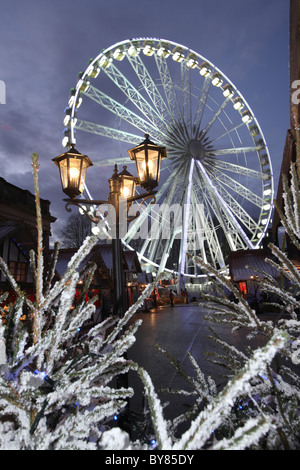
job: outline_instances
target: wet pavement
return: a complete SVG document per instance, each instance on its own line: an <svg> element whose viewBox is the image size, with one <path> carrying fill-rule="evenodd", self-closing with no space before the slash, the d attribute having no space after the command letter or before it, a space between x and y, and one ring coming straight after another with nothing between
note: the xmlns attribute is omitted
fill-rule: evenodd
<svg viewBox="0 0 300 470"><path fill-rule="evenodd" d="M167 351L173 358L179 362L181 367L188 373L195 376L188 354L189 353L193 356L204 374L213 378L220 389L224 386L227 380L220 375L226 370L209 362L206 356L207 352L220 352L219 348L214 341L208 338L210 332L209 327L213 326L214 331L221 336L223 340L233 345L238 349L243 349L247 342L246 337L249 332L245 329L232 333L230 326L213 324L204 318L209 311L209 302L200 304L185 304L172 306L165 306L155 309L151 309L148 313L136 313L130 322L141 319L143 322L136 334L136 342L128 352L128 358L134 360L149 373L159 397L164 401L169 401L171 405L166 408L166 416L172 418L185 411L194 400L190 398L158 393L160 388L170 388L190 390L189 386L165 356L156 348L156 344ZM139 379L134 373L130 372L129 377L129 385L135 389L135 398L130 402L134 410L141 411L143 404L143 398L142 387ZM252 347L258 347L260 341L258 337Z"/></svg>

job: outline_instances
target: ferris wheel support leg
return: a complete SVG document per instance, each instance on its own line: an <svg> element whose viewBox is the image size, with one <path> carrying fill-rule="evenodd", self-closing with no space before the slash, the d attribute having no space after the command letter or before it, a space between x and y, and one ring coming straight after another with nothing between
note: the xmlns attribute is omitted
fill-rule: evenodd
<svg viewBox="0 0 300 470"><path fill-rule="evenodd" d="M185 287L184 275L186 260L187 242L189 221L191 198L192 181L194 166L194 157L191 160L189 172L187 192L186 195L186 202L184 210L184 215L181 244L180 257L180 262L177 285L177 293L180 294L182 289L183 291Z"/></svg>
<svg viewBox="0 0 300 470"><path fill-rule="evenodd" d="M166 241L162 257L161 262L158 269L157 274L157 275L162 274L160 273L164 271L170 252L170 251L173 245L175 237L177 233L176 231L173 231L172 237L168 240L166 240Z"/></svg>

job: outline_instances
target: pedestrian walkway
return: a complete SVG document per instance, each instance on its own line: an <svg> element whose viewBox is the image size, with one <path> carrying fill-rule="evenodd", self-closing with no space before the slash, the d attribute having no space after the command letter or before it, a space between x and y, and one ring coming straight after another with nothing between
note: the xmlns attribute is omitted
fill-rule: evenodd
<svg viewBox="0 0 300 470"><path fill-rule="evenodd" d="M175 359L186 373L195 377L195 373L189 357L191 353L206 378L210 377L216 382L218 393L228 381L224 376L228 371L222 367L213 364L207 360L207 353L224 352L209 336L211 335L210 326L220 336L225 343L230 344L240 351L245 350L245 345L250 343L247 338L249 331L245 328L232 333L230 325L213 324L204 318L210 312L211 303L203 301L198 303L178 304L173 307L166 305L150 310L146 313L139 313L134 315L131 322L141 319L142 323L136 334L136 342L128 352L128 358L136 362L148 372L152 380L157 394L163 404L169 402L168 406L164 407L164 415L166 419L173 419L188 410L195 403L195 398L184 395L172 395L168 393L161 393L160 389L170 389L191 391L189 384L176 370L171 363L157 348L157 344ZM137 374L131 371L128 376L129 384L135 391L135 395L130 401L130 408L136 412L142 412L145 401L143 393L143 386ZM265 337L259 335L251 340L251 346L255 349L265 344ZM275 320L278 315L273 313L266 313L258 316L264 321Z"/></svg>
<svg viewBox="0 0 300 470"><path fill-rule="evenodd" d="M157 344L172 356L188 374L194 375L194 371L189 358L189 353L193 356L206 376L211 376L217 379L220 387L225 383L223 379L217 378L221 370L207 361L206 353L216 347L214 343L208 339L209 331L209 325L204 317L208 312L208 304L198 304L191 303L172 306L163 306L156 309L152 309L147 313L135 314L131 321L142 319L142 323L136 335L136 343L129 349L128 358L134 360L148 372L158 393L161 388L169 388L191 390L186 382L177 372L170 362L157 348ZM173 404L166 409L166 416L172 418L185 411L195 400L185 396L178 397L167 394L159 395L165 401L169 401ZM133 387L136 393L131 405L136 410L141 411L143 404L143 388L136 374L129 372L129 386Z"/></svg>

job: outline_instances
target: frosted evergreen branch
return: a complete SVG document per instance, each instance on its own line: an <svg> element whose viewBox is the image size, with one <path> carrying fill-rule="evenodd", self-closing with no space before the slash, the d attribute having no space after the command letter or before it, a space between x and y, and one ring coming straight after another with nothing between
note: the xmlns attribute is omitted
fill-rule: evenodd
<svg viewBox="0 0 300 470"><path fill-rule="evenodd" d="M39 165L39 158L38 154L34 153L32 155L32 163L34 183L35 193L36 214L37 228L37 256L36 277L35 275L36 283L36 293L35 291L36 298L35 303L36 307L33 312L33 339L35 343L39 340L41 333L41 325L40 312L38 307L43 299L43 279L44 269L43 246L43 235L42 218L40 202L39 189L38 179Z"/></svg>
<svg viewBox="0 0 300 470"><path fill-rule="evenodd" d="M159 392L162 393L172 395L192 396L198 396L198 393L195 391L188 392L188 391L180 389L175 389L167 387L163 387L159 389Z"/></svg>
<svg viewBox="0 0 300 470"><path fill-rule="evenodd" d="M44 296L47 296L51 287L51 284L55 274L55 271L59 253L60 242L55 242L54 245L53 253L51 262L48 273L44 288Z"/></svg>
<svg viewBox="0 0 300 470"><path fill-rule="evenodd" d="M295 274L294 270L295 266L291 263L287 263L284 267L282 264L278 266L277 262L276 262L271 259L266 259L267 262L275 268L276 268L278 272L281 276L281 279L285 279L284 278L288 279L294 283L295 281L294 274ZM269 278L265 277L261 282L262 286L264 282L270 286L271 285L278 287L278 283L275 279L271 280ZM291 267L291 270L288 268Z"/></svg>
<svg viewBox="0 0 300 470"><path fill-rule="evenodd" d="M36 259L35 252L32 248L29 252L29 259L30 267L34 283L35 286L37 281L36 278L36 274L37 276L36 269Z"/></svg>
<svg viewBox="0 0 300 470"><path fill-rule="evenodd" d="M234 372L241 367L241 364L245 363L249 358L241 351L240 351L232 345L227 343L220 338L216 333L216 332L210 329L213 335L207 338L210 338L219 345L227 352L226 356L216 353L208 352L206 356L217 357L225 360L223 366L233 370Z"/></svg>
<svg viewBox="0 0 300 470"><path fill-rule="evenodd" d="M197 387L199 391L203 393L203 390L205 390L207 400L210 401L212 395L216 394L216 384L214 380L210 377L208 377L206 382L205 376L197 363L195 359L190 352L188 352L188 356L190 360L194 370L196 374L197 382ZM200 391L199 388L199 384L200 386Z"/></svg>
<svg viewBox="0 0 300 470"><path fill-rule="evenodd" d="M171 439L168 434L167 422L165 420L163 414L163 410L159 399L156 393L151 379L149 375L143 368L139 367L138 372L144 385L145 390L145 394L147 398L149 405L156 438L158 445L159 450L168 450L172 449L172 443Z"/></svg>
<svg viewBox="0 0 300 470"><path fill-rule="evenodd" d="M173 419L172 425L170 426L170 430L174 433L176 429L180 424L188 421L189 420L194 419L194 417L198 415L200 406L202 402L202 400L199 404L198 400L189 410ZM173 440L175 440L174 437Z"/></svg>
<svg viewBox="0 0 300 470"><path fill-rule="evenodd" d="M118 321L118 317L108 317L100 323L91 328L87 333L87 335L89 339L89 341L92 341L92 339L100 335L103 335L103 339L108 329L112 328L117 322Z"/></svg>
<svg viewBox="0 0 300 470"><path fill-rule="evenodd" d="M202 269L211 276L214 276L220 283L222 285L231 291L240 302L240 313L242 310L248 319L249 323L257 326L261 326L261 322L258 319L255 313L251 308L248 303L243 297L239 291L226 277L221 275L218 270L209 265L205 264L198 256L194 256L190 258Z"/></svg>
<svg viewBox="0 0 300 470"><path fill-rule="evenodd" d="M23 304L24 300L23 297L19 297L16 301L14 308L10 310L6 316L6 326L5 331L3 336L5 340L6 345L6 352L7 362L11 362L14 355L15 345L15 338L18 328L21 324L19 321L23 313Z"/></svg>
<svg viewBox="0 0 300 470"><path fill-rule="evenodd" d="M147 285L142 293L139 297L137 301L126 311L123 317L119 320L117 325L111 333L106 339L105 342L106 344L112 342L122 331L124 327L133 315L143 304L145 299L150 295L154 288L158 285L159 281L163 278L164 272L157 276L155 281Z"/></svg>
<svg viewBox="0 0 300 470"><path fill-rule="evenodd" d="M64 331L63 327L67 316L71 308L73 300L76 290L76 285L79 277L78 273L75 273L72 278L66 286L61 296L60 301L58 312L56 320L54 327L51 332L52 336L52 339L48 353L45 367L48 374L50 374L52 370L54 364L56 348L60 346L61 336Z"/></svg>
<svg viewBox="0 0 300 470"><path fill-rule="evenodd" d="M277 269L286 277L299 286L300 284L300 275L297 269L294 265L284 253L277 247L273 244L269 244L269 245L272 251L272 254L277 257L277 258L281 264L280 266L276 264L270 259L266 259L266 261L273 265ZM283 270L285 266L286 270Z"/></svg>
<svg viewBox="0 0 300 470"><path fill-rule="evenodd" d="M188 351L188 356L195 371L196 372L197 380L193 377L187 374L178 361L172 356L164 349L158 345L156 345L156 349L162 353L169 361L173 365L176 370L186 381L198 395L200 397L206 396L208 392L208 387L204 375L196 362L191 354ZM185 391L180 392L172 390L163 389L164 392L175 394L183 393L188 394L194 394L194 392L183 392Z"/></svg>
<svg viewBox="0 0 300 470"><path fill-rule="evenodd" d="M97 268L97 267L96 263L88 263L84 269L80 272L80 279L85 279L84 285L83 285L81 293L81 299L84 299L89 289L91 282L92 284L93 277ZM98 299L94 298L94 302Z"/></svg>
<svg viewBox="0 0 300 470"><path fill-rule="evenodd" d="M291 192L289 182L287 176L288 175L283 174L282 181L283 179L283 192L282 196L284 203L284 207L285 215L282 220L282 222L286 221L289 227L290 233L294 235L295 233L295 215L293 206L292 202L290 198Z"/></svg>
<svg viewBox="0 0 300 470"><path fill-rule="evenodd" d="M267 372L272 388L274 392L275 400L276 400L279 413L285 425L293 434L293 429L292 429L288 420L285 415L283 408L281 397L281 395L275 383L272 372L269 365L267 365Z"/></svg>
<svg viewBox="0 0 300 470"><path fill-rule="evenodd" d="M285 302L285 306L282 302L282 304L277 303L276 305L273 301L273 305L275 305L278 307L284 308L286 311L287 305L290 305L294 307L294 308L298 308L299 303L293 294L294 293L288 292L289 291L283 289L279 286L277 284L277 286L272 283L269 283L265 278L260 284L264 289L266 291L269 293L277 294L276 295L280 300ZM267 327L267 325L265 322L265 326Z"/></svg>
<svg viewBox="0 0 300 470"><path fill-rule="evenodd" d="M291 225L293 221L286 218L281 210L281 209L278 203L274 199L274 204L279 215L281 221L284 227L292 242L299 251L300 249L300 244L299 242L294 235L294 233L292 229L291 230L292 225Z"/></svg>
<svg viewBox="0 0 300 470"><path fill-rule="evenodd" d="M213 317L206 316L205 318L214 321L214 317L218 317L218 323L222 317L224 318L223 322L227 323L226 317L230 317L232 324L235 318L241 326L249 326L249 322L249 318L248 314L244 315L244 302L240 303L236 303L226 298L220 297L216 297L210 294L203 293L202 296L203 299L212 301L216 305L210 305L210 310L215 312ZM257 318L255 312L251 311L253 316L255 316L257 320L257 324L253 325L253 322L250 325L255 326L259 325L260 329L263 325ZM222 305L227 308L221 309L218 305Z"/></svg>
<svg viewBox="0 0 300 470"><path fill-rule="evenodd" d="M291 175L291 179L290 186L291 190L292 204L295 217L295 223L294 232L298 239L300 238L300 196L299 192L300 188L299 182L297 177L296 164L297 163L292 163L290 170Z"/></svg>
<svg viewBox="0 0 300 470"><path fill-rule="evenodd" d="M18 364L18 362L24 355L24 351L26 348L27 343L29 334L28 333L23 327L17 336L16 334L15 336L14 349L12 359L12 366L13 368L15 364Z"/></svg>
<svg viewBox="0 0 300 470"><path fill-rule="evenodd" d="M90 319L95 310L95 306L94 304L95 298L91 298L87 303L77 307L73 310L68 327L65 328L64 335L64 341L66 342L74 336L78 332L82 325L85 321Z"/></svg>
<svg viewBox="0 0 300 470"><path fill-rule="evenodd" d="M221 424L223 419L228 416L236 398L241 394L248 393L251 389L250 379L262 371L267 363L271 362L277 351L283 348L289 336L281 331L277 331L270 340L265 347L255 351L252 357L239 372L226 386L214 401L207 406L192 423L190 429L183 434L173 448L180 450L190 450L201 449L204 444L211 434L211 431L215 429Z"/></svg>
<svg viewBox="0 0 300 470"><path fill-rule="evenodd" d="M245 268L253 270L254 272L261 275L261 277L257 276L253 278L252 279L253 282L256 283L261 280L262 280L262 283L266 278L269 282L270 283L274 283L272 284L277 285L277 282L275 277L271 275L264 271L250 265L245 265ZM265 261L271 264L275 271L278 271L279 266L276 263L272 262L273 260L266 258Z"/></svg>
<svg viewBox="0 0 300 470"><path fill-rule="evenodd" d="M156 345L156 349L160 352L166 357L176 370L192 387L193 388L195 388L195 382L193 378L189 376L186 372L181 366L179 361L178 361L172 356L164 349L158 345Z"/></svg>
<svg viewBox="0 0 300 470"><path fill-rule="evenodd" d="M95 361L89 366L87 361L91 360L89 355L86 354L82 356L82 361L80 370L75 370L72 372L73 365L68 365L67 369L72 380L76 377L79 382L77 383L82 383L86 381L88 376L90 381L95 379L99 376L105 374L113 364L118 364L123 363L124 366L135 367L134 363L125 360L122 356L129 348L133 344L135 340L134 334L139 325L140 324L134 324L124 333L125 334L112 344L107 352L103 354L103 351L99 350L99 356L93 355L94 359L100 359ZM74 365L77 366L76 361Z"/></svg>
<svg viewBox="0 0 300 470"><path fill-rule="evenodd" d="M262 437L269 432L271 428L274 428L273 420L265 416L259 416L255 418L250 418L242 427L238 428L234 435L230 438L223 439L212 446L209 450L244 450L248 448L252 445L257 444Z"/></svg>
<svg viewBox="0 0 300 470"><path fill-rule="evenodd" d="M293 244L300 250L300 242L299 244L300 232L299 230L300 226L300 212L299 191L299 187L300 187L295 165L296 164L291 164L291 183L289 183L287 176L283 174L283 192L284 210L284 214L279 205L275 199L274 204L281 220L281 221Z"/></svg>
<svg viewBox="0 0 300 470"><path fill-rule="evenodd" d="M67 270L66 271L60 280L56 282L50 290L48 295L40 306L40 310L43 311L47 310L49 307L61 293L66 285L72 277L74 273L78 268L80 264L88 254L92 248L98 241L98 236L87 236L80 248L72 257L68 264Z"/></svg>
<svg viewBox="0 0 300 470"><path fill-rule="evenodd" d="M2 257L0 257L0 269L3 273L3 274L7 279L7 280L18 297L23 297L26 302L30 308L32 307L32 303L26 298L26 296L16 281L14 277L10 272L8 267Z"/></svg>

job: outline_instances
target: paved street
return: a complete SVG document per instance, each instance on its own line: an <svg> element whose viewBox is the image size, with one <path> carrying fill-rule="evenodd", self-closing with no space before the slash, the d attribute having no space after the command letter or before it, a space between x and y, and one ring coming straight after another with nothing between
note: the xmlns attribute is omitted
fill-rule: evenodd
<svg viewBox="0 0 300 470"><path fill-rule="evenodd" d="M157 351L155 345L158 344L174 357L187 372L192 373L193 370L188 355L188 351L192 354L206 376L211 376L220 387L225 381L218 375L224 370L208 362L205 356L205 352L218 350L216 344L208 338L210 323L203 318L208 311L209 304L204 304L200 306L193 304L183 304L178 306L153 309L148 313L141 313L135 314L132 321L142 318L143 322L136 335L136 344L129 350L128 357L144 367L150 375L157 391L161 387L182 388L189 389L185 382L161 352ZM238 348L242 348L245 341L246 331L231 333L230 328L225 326L214 325L214 330L221 335L224 340L234 345ZM170 413L177 415L181 412L186 410L189 398L180 398L164 394L164 399L171 402ZM139 379L130 372L129 379L129 385L134 387L136 394L133 404L135 409L142 405L142 390Z"/></svg>

